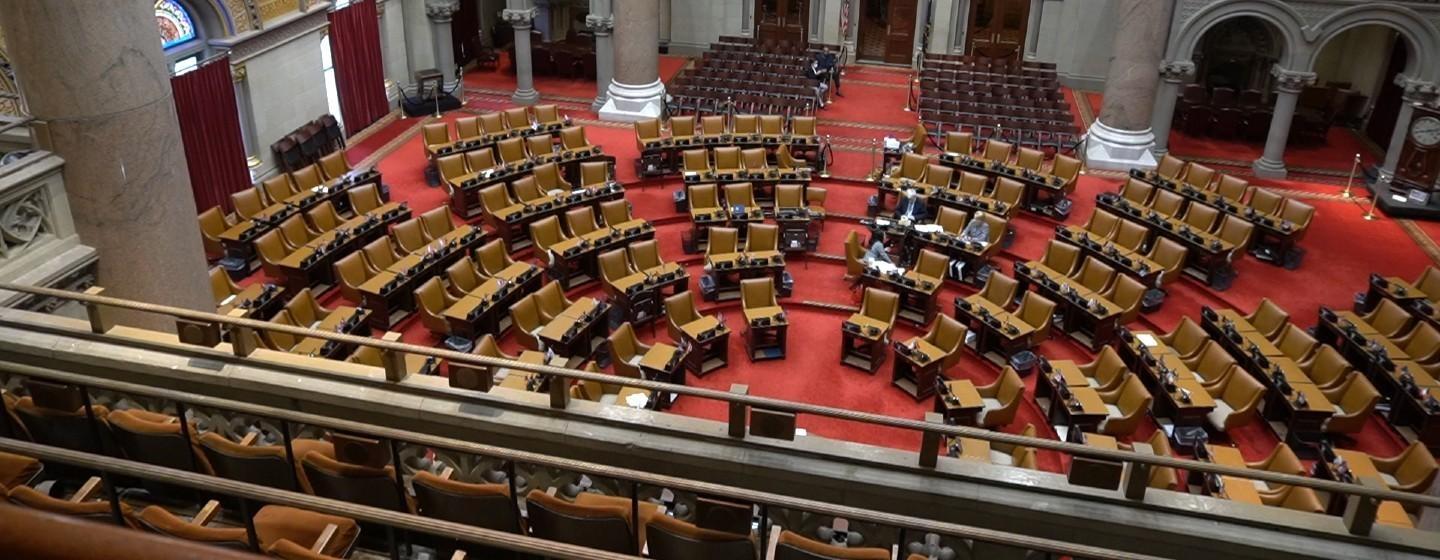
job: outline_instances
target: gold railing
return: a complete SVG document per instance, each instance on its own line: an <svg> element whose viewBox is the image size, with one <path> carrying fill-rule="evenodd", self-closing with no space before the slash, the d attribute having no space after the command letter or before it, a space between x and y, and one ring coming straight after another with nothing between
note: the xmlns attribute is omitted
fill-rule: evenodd
<svg viewBox="0 0 1440 560"><path fill-rule="evenodd" d="M0 289L78 302L85 306L92 333L104 335L112 328L105 309L112 308L170 316L188 325L228 326L232 333L231 351L238 357L248 357L257 349L252 341L258 339L257 332L268 331L376 348L385 356L386 376L390 382L403 381L407 376L403 366L405 353L429 357L457 366L480 369L501 368L537 373L559 379L590 381L725 402L729 407L729 436L739 439L746 437L748 412L753 409L819 416L922 433L922 443L916 454L918 466L932 470L937 464L941 438L948 436L963 437L1012 446L1022 446L1119 464L1124 468L1118 494L1137 503L1144 500L1151 468L1173 468L1191 472L1263 481L1269 484L1295 486L1351 497L1351 512L1343 517L1346 529L1353 535L1368 535L1375 521L1375 513L1383 500L1431 508L1440 507L1440 497L1391 490L1378 480L1357 484L1244 468L1187 459L1116 450L943 423L938 414L927 414L925 421L751 395L735 391L730 392L487 357L424 346L331 332L104 296L97 287L86 293L2 283ZM556 410L569 407L568 383L550 383L550 406Z"/></svg>

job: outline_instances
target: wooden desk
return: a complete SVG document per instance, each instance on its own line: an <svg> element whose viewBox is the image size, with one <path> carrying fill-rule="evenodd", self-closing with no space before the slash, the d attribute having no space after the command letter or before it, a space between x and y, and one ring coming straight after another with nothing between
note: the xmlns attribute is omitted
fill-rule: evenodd
<svg viewBox="0 0 1440 560"><path fill-rule="evenodd" d="M1108 412L1097 391L1089 387L1067 387L1064 389L1056 388L1058 397L1051 400L1048 416L1053 426L1069 426L1071 430L1094 431L1104 419ZM1070 398L1064 398L1064 391L1070 392Z"/></svg>
<svg viewBox="0 0 1440 560"><path fill-rule="evenodd" d="M694 375L701 376L715 369L728 365L728 342L731 331L713 316L705 316L681 326L682 336L695 347L687 355L687 367Z"/></svg>
<svg viewBox="0 0 1440 560"><path fill-rule="evenodd" d="M984 407L983 399L971 381L967 379L944 381L945 393L936 395L935 406L935 411L941 413L946 423L973 426L978 423L978 414Z"/></svg>
<svg viewBox="0 0 1440 560"><path fill-rule="evenodd" d="M1112 191L1097 195L1097 207L1147 227L1153 235L1167 237L1187 248L1185 273L1219 290L1227 289L1234 276L1234 268L1231 263L1232 256L1236 249L1235 245L1210 233L1195 230L1181 220L1161 215L1147 207L1137 206Z"/></svg>
<svg viewBox="0 0 1440 560"><path fill-rule="evenodd" d="M1164 267L1149 258L1143 253L1118 246L1108 240L1095 238L1080 225L1057 226L1055 239L1079 248L1090 258L1097 259L1118 271L1131 276L1145 286L1151 288L1156 287Z"/></svg>
<svg viewBox="0 0 1440 560"><path fill-rule="evenodd" d="M752 309L744 309L744 315L747 322L746 345L752 361L783 358L786 354L788 323L784 311L777 306Z"/></svg>
<svg viewBox="0 0 1440 560"><path fill-rule="evenodd" d="M612 227L601 228L583 235L569 238L550 247L549 254L552 258L548 268L565 290L599 279L597 259L599 254L618 248L622 248L635 242L654 238L654 228L645 220L632 220Z"/></svg>
<svg viewBox="0 0 1440 560"><path fill-rule="evenodd" d="M450 326L452 335L474 340L485 334L501 336L509 329L511 320L509 309L527 295L540 289L542 278L539 269L526 263L518 263L484 282L445 310L443 314ZM507 274L516 267L524 270L517 275Z"/></svg>
<svg viewBox="0 0 1440 560"><path fill-rule="evenodd" d="M408 206L394 203L388 203L368 213L349 219L335 229L322 234L288 255L277 263L283 272L286 286L292 294L308 288L318 288L317 292L324 292L336 284L334 263L342 257L360 249L374 240L386 235L391 225L410 219L412 214Z"/></svg>
<svg viewBox="0 0 1440 560"><path fill-rule="evenodd" d="M1335 449L1336 460L1344 460L1344 469L1336 462L1327 461L1323 457L1316 462L1317 476L1331 480L1358 484L1361 479L1383 479L1369 455L1360 451ZM1382 501L1377 512L1377 522L1398 527L1413 528L1414 524L1400 502ZM1337 493L1330 496L1327 512L1332 515L1343 515L1350 495Z"/></svg>
<svg viewBox="0 0 1440 560"><path fill-rule="evenodd" d="M538 334L539 338L546 343L546 347L567 359L565 367L574 368L590 358L596 347L603 342L609 332L606 314L609 306L592 298L585 297L577 300L544 326Z"/></svg>
<svg viewBox="0 0 1440 560"><path fill-rule="evenodd" d="M240 293L231 296L222 302L217 308L217 315L228 315L232 310L239 309L245 310L244 317L259 320L268 321L282 309L287 300L285 287L272 284L262 284L257 283L244 287Z"/></svg>
<svg viewBox="0 0 1440 560"><path fill-rule="evenodd" d="M525 371L506 368L502 368L495 373L499 380L496 386L519 391L542 392L548 390L549 379L546 375ZM530 350L526 350L518 357L517 361L534 365L549 365L559 367L564 367L566 359L562 356L556 356L547 364L545 358L545 353Z"/></svg>
<svg viewBox="0 0 1440 560"><path fill-rule="evenodd" d="M1038 401L1042 399L1050 399L1057 394L1059 386L1074 387L1088 387L1089 383L1081 371L1078 364L1069 360L1054 360L1049 362L1050 371L1043 371L1043 361L1040 379L1044 382L1037 382L1035 390L1035 397Z"/></svg>
<svg viewBox="0 0 1440 560"><path fill-rule="evenodd" d="M961 299L957 298L955 302L955 318L977 336L964 344L978 355L1001 367L1008 365L1008 358L1018 352L1029 349L1029 341L1034 328L1005 311L977 296L971 298Z"/></svg>
<svg viewBox="0 0 1440 560"><path fill-rule="evenodd" d="M252 220L244 220L228 229L219 236L226 251L226 256L245 260L253 269L258 263L255 259L254 240L277 227L283 221L291 216L303 213L329 200L338 212L349 212L351 207L348 196L349 189L373 183L384 197L385 191L378 186L382 185L381 174L373 169L354 170L339 178L327 182L320 187L296 194L261 211Z"/></svg>
<svg viewBox="0 0 1440 560"><path fill-rule="evenodd" d="M943 376L945 351L918 337L906 342L895 344L895 358L892 374L892 384L909 394L918 402L934 394L937 380Z"/></svg>
<svg viewBox="0 0 1440 560"><path fill-rule="evenodd" d="M936 312L938 295L943 279L922 274L912 270L894 269L887 272L883 272L871 266L865 266L861 279L865 286L876 287L896 293L900 298L897 318L918 325L928 325L934 318Z"/></svg>
<svg viewBox="0 0 1440 560"><path fill-rule="evenodd" d="M318 324L313 326L316 330L361 336L369 336L371 332L367 319L368 311L346 306L338 306ZM355 345L328 341L324 339L306 337L289 351L296 354L331 359L342 359L355 351Z"/></svg>
<svg viewBox="0 0 1440 560"><path fill-rule="evenodd" d="M1123 471L1123 464L1119 462L1073 455L1071 460L1067 478L1070 483L1083 486L1106 489L1115 489L1119 487ZM1113 437L1105 435L1075 430L1070 432L1072 439L1087 446L1113 451L1119 451L1118 441Z"/></svg>
<svg viewBox="0 0 1440 560"><path fill-rule="evenodd" d="M1392 401L1392 407L1389 417L1390 422L1408 442L1420 441L1433 453L1440 454L1440 387L1417 388L1419 395L1406 391L1401 391Z"/></svg>
<svg viewBox="0 0 1440 560"><path fill-rule="evenodd" d="M1008 178L1019 182L1024 188L1019 206L1030 212L1048 216L1049 209L1056 203L1067 198L1065 191L1067 181L1063 178L1051 174L1033 171L1003 162L988 160L954 152L942 152L938 157L938 163L957 170L984 175L993 181L1003 178Z"/></svg>
<svg viewBox="0 0 1440 560"><path fill-rule="evenodd" d="M776 251L747 252L730 253L707 256L704 269L714 280L715 288L711 301L723 301L741 298L740 283L743 279L770 277L774 282L777 293L783 291L785 260L783 253ZM788 294L780 293L781 298Z"/></svg>
<svg viewBox="0 0 1440 560"><path fill-rule="evenodd" d="M1030 263L1021 265L1017 263L1014 275L1018 285L1017 289L1021 294L1033 285L1038 293L1057 304L1059 312L1063 315L1062 330L1077 341L1094 351L1114 340L1117 335L1122 309L1099 293L1093 292L1075 280L1057 274L1053 275Z"/></svg>
<svg viewBox="0 0 1440 560"><path fill-rule="evenodd" d="M1260 505L1265 505L1261 499L1253 481L1249 479L1227 476L1220 477L1223 483L1223 490L1218 492L1207 483L1201 483L1209 493L1214 496L1239 502ZM1210 462L1221 465L1237 468L1249 468L1238 448L1205 444L1210 456Z"/></svg>
<svg viewBox="0 0 1440 560"><path fill-rule="evenodd" d="M486 240L479 228L463 225L423 247L418 251L401 259L360 286L365 308L371 310L370 319L373 328L389 331L393 325L409 315L415 309L414 290L427 280L443 273L448 266L461 258L469 255Z"/></svg>
<svg viewBox="0 0 1440 560"><path fill-rule="evenodd" d="M841 364L852 367L874 374L885 360L886 350L886 342L891 326L881 321L857 313L846 319L842 326Z"/></svg>
<svg viewBox="0 0 1440 560"><path fill-rule="evenodd" d="M655 343L642 357L639 364L645 379L680 385L685 385L685 365L688 353L674 346L663 343ZM669 393L661 393L657 395L657 408L670 408L677 396Z"/></svg>

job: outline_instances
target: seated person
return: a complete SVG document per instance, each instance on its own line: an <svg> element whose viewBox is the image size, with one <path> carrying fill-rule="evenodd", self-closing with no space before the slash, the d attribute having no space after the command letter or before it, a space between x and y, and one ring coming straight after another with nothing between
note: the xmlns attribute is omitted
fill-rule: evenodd
<svg viewBox="0 0 1440 560"><path fill-rule="evenodd" d="M894 264L892 259L888 253L884 244L881 240L876 239L866 251L862 259L867 265L876 262L881 262L889 264Z"/></svg>
<svg viewBox="0 0 1440 560"><path fill-rule="evenodd" d="M905 189L900 193L900 197L895 210L894 217L898 220L903 220L908 219L912 222L918 222L924 220L927 215L927 203L925 199L919 195L917 191L913 189Z"/></svg>
<svg viewBox="0 0 1440 560"><path fill-rule="evenodd" d="M976 212L969 223L965 226L960 235L961 240L967 242L976 242L983 243L987 242L990 234L988 221L981 219L981 213Z"/></svg>

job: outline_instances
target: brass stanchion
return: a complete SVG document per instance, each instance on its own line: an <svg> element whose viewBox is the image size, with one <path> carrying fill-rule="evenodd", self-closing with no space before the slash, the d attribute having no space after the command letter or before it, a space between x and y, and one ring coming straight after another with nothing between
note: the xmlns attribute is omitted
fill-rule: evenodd
<svg viewBox="0 0 1440 560"><path fill-rule="evenodd" d="M866 181L874 182L883 174L883 170L877 165L876 158L878 140L872 139L870 152L871 158L872 169Z"/></svg>
<svg viewBox="0 0 1440 560"><path fill-rule="evenodd" d="M1364 220L1371 221L1377 219L1375 211L1380 196L1379 189L1380 182L1386 183L1388 192L1389 180L1382 171L1377 179L1376 183L1371 190L1372 194L1370 206L1363 218Z"/></svg>
<svg viewBox="0 0 1440 560"><path fill-rule="evenodd" d="M1361 156L1358 152L1355 156L1351 171L1344 190L1342 193L1342 197L1346 199L1350 199L1354 197L1351 191L1352 184L1361 160Z"/></svg>
<svg viewBox="0 0 1440 560"><path fill-rule="evenodd" d="M825 179L830 178L829 167L826 161L827 153L833 158L833 149L831 145L832 140L831 135L826 134L824 138L824 142L817 154L817 167L819 167L818 174L820 178Z"/></svg>
<svg viewBox="0 0 1440 560"><path fill-rule="evenodd" d="M1378 200L1378 195L1376 196L1372 196L1372 201L1370 206L1367 212L1363 218L1368 221L1372 221L1377 219L1375 212L1376 205Z"/></svg>

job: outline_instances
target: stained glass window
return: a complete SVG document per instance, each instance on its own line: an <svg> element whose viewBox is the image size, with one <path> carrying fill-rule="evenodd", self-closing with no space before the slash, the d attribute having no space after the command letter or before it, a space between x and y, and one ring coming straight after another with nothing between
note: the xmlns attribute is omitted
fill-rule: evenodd
<svg viewBox="0 0 1440 560"><path fill-rule="evenodd" d="M168 48L196 39L196 33L193 21L187 10L177 2L173 0L156 0L154 6L163 48Z"/></svg>

